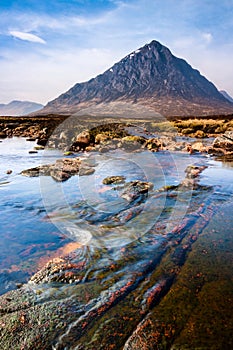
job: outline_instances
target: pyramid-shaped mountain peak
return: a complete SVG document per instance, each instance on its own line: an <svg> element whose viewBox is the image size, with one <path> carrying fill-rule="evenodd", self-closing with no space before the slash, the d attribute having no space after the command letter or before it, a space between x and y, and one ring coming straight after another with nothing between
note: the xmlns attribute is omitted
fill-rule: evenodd
<svg viewBox="0 0 233 350"><path fill-rule="evenodd" d="M168 48L157 41L153 40L148 44L132 52L105 72L92 79L87 82L75 84L72 88L51 102L44 108L43 112L50 113L76 113L99 114L106 115L110 111L115 114L124 116L124 105L135 107L139 106L152 111L160 113L167 116L178 115L200 115L224 113L233 113L233 106L217 89L213 84L200 74L198 70L192 68L185 60L175 57ZM117 106L122 109L116 112ZM143 108L140 108L140 113L142 113ZM91 106L91 112L88 110Z"/></svg>

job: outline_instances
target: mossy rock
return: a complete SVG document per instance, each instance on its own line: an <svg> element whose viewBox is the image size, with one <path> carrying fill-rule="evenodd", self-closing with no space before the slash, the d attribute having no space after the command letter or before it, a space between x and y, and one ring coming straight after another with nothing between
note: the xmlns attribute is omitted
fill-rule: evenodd
<svg viewBox="0 0 233 350"><path fill-rule="evenodd" d="M131 136L127 136L122 139L123 142L136 142L142 145L143 144L147 141L146 140L145 138L140 136L136 136L130 135Z"/></svg>
<svg viewBox="0 0 233 350"><path fill-rule="evenodd" d="M109 133L100 133L96 135L95 140L95 142L96 144L105 143L108 139L109 141L110 137Z"/></svg>
<svg viewBox="0 0 233 350"><path fill-rule="evenodd" d="M125 183L125 179L127 179L123 176L111 176L106 178L101 182L106 185L115 184Z"/></svg>
<svg viewBox="0 0 233 350"><path fill-rule="evenodd" d="M145 145L145 147L149 150L158 150L162 145L159 139L155 138L154 138L147 140L147 141Z"/></svg>

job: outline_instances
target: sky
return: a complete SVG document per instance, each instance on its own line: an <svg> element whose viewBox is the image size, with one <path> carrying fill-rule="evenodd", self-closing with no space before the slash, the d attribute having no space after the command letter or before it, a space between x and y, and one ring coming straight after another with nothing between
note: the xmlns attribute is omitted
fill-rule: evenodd
<svg viewBox="0 0 233 350"><path fill-rule="evenodd" d="M155 39L170 49L174 55L183 58L208 79L214 83L218 89L227 91L233 97L233 0L97 0L0 0L0 103L8 103L13 100L26 100L45 104L66 91L76 83L86 81L102 73L128 54Z"/></svg>

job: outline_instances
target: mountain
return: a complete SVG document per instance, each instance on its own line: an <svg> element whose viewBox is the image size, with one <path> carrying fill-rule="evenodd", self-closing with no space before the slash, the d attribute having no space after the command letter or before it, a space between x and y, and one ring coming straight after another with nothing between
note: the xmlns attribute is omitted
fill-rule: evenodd
<svg viewBox="0 0 233 350"><path fill-rule="evenodd" d="M33 112L37 111L43 108L44 106L41 104L36 103L27 101L15 101L11 101L11 102L7 104L0 104L0 116L21 116L26 115Z"/></svg>
<svg viewBox="0 0 233 350"><path fill-rule="evenodd" d="M220 93L228 100L233 103L233 99L226 91L222 90L220 90Z"/></svg>
<svg viewBox="0 0 233 350"><path fill-rule="evenodd" d="M156 115L157 112L167 116L172 115L204 115L222 113L233 113L233 104L229 101L218 91L216 87L196 70L191 67L185 60L175 57L168 48L154 40L149 44L131 53L102 74L84 83L77 83L69 90L54 100L48 103L41 112L44 113L70 113L100 115L116 115L127 116L127 111L131 111L134 116L143 116Z"/></svg>

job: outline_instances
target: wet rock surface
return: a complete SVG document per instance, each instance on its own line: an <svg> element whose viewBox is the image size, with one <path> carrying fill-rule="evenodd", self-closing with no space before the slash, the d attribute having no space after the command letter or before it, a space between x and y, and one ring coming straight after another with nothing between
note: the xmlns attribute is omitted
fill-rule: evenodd
<svg viewBox="0 0 233 350"><path fill-rule="evenodd" d="M149 191L153 189L153 184L149 182L136 181L132 181L130 182L125 184L120 196L125 199L129 202L132 202L136 200L140 200L146 196L147 196Z"/></svg>
<svg viewBox="0 0 233 350"><path fill-rule="evenodd" d="M175 223L172 232L160 231L166 220L165 215L145 237L142 241L136 241L122 249L109 249L107 252L93 247L83 247L64 258L52 260L41 270L31 278L30 282L18 290L9 292L1 297L0 316L0 340L2 349L63 349L151 349L156 346L162 349L168 349L173 346L189 348L196 348L199 344L195 340L198 335L201 346L207 348L210 343L213 349L221 349L232 344L231 332L232 328L231 315L223 303L232 299L231 284L226 271L218 288L217 286L216 269L209 269L208 264L212 257L205 252L209 250L210 242L205 240L205 235L200 241L199 237L218 208L213 202L213 198L203 196L198 209L191 213L181 222ZM214 299L217 303L215 315L211 319L212 332L209 337L200 337L201 329L195 328L197 336L187 337L193 318L199 317L201 308L208 310L211 302L204 303L206 298L211 295L211 286L218 289ZM223 314L225 318L225 326L224 337L219 337L216 345L213 335ZM207 331L209 320L207 316L201 327ZM197 264L201 252L202 264ZM191 247L193 251L189 258ZM185 332L183 338L181 331Z"/></svg>
<svg viewBox="0 0 233 350"><path fill-rule="evenodd" d="M219 156L223 156L233 157L233 131L229 131L224 134L220 136L217 137L214 141L211 148L209 149L209 153Z"/></svg>
<svg viewBox="0 0 233 350"><path fill-rule="evenodd" d="M199 195L194 196L189 211L183 219L174 218L171 230L168 225L170 212L165 208L159 219L141 239L136 239L122 248L112 247L103 249L93 245L80 247L67 256L51 260L24 285L17 290L9 292L0 298L0 342L2 350L13 349L90 349L151 349L155 347L166 349L182 344L189 348L194 348L195 338L181 337L181 330L187 332L188 322L192 322L191 318L199 314L198 308L210 308L209 303L201 305L200 295L208 299L210 291L204 290L205 281L216 281L213 288L217 286L216 269L206 270L209 260L207 252L211 242L203 241L198 247L200 236L212 217L219 210L213 189L207 186L204 192L197 186L194 190ZM181 204L189 190L183 186L167 186L153 192L153 185L138 180L121 184L116 190L133 205L124 211L129 221L133 216L128 214L140 209L140 204L150 196L165 196L172 207L179 200ZM224 281L215 296L215 300L231 300L229 281ZM205 169L201 164L187 167L187 178L198 183L199 174ZM218 345L212 348L221 350L226 344L231 345L231 336L219 339ZM222 302L217 308L220 316L225 312L226 321L230 319L229 313L224 307ZM215 314L216 322L212 322L212 331L218 328L219 319ZM202 269L198 261L200 255L207 260ZM226 323L226 329L231 335L232 327L231 323ZM209 344L205 337L202 337L202 346ZM118 221L124 212L114 215ZM179 304L184 302L182 314ZM208 327L206 322L202 327ZM200 336L200 329L196 332ZM110 186L116 186L113 182ZM174 292L176 297L174 302Z"/></svg>
<svg viewBox="0 0 233 350"><path fill-rule="evenodd" d="M21 171L21 175L30 177L47 176L51 176L54 180L58 182L62 182L68 180L72 176L79 174L81 176L93 174L95 171L95 169L82 162L80 158L65 158L57 160L54 164L44 165Z"/></svg>

